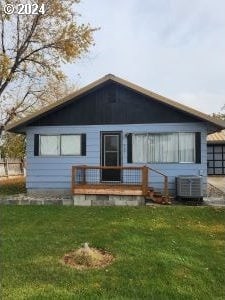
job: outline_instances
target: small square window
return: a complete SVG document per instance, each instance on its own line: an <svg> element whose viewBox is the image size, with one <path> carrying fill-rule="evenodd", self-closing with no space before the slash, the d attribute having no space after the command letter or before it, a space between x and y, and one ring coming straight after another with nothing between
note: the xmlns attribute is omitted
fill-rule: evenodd
<svg viewBox="0 0 225 300"><path fill-rule="evenodd" d="M60 155L60 136L58 135L40 135L40 147L39 149L40 155L47 156L56 155Z"/></svg>

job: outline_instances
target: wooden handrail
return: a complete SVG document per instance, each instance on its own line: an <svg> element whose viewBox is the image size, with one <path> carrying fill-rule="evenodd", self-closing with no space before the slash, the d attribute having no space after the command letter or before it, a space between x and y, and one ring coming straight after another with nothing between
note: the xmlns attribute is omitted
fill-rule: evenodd
<svg viewBox="0 0 225 300"><path fill-rule="evenodd" d="M160 175L163 176L164 180L164 184L163 191L164 196L168 196L168 177L164 174L159 171L147 166L97 166L78 165L76 166L72 166L72 189L73 191L76 185L76 174L77 168L79 171L79 169L84 171L82 184L86 184L86 170L94 170L92 169L101 170L110 170L108 169L115 170L140 170L142 175L140 186L142 187L143 195L147 195L148 190L149 172L150 171L151 171ZM99 184L105 184L101 182L100 182Z"/></svg>
<svg viewBox="0 0 225 300"><path fill-rule="evenodd" d="M143 167L139 167L137 166L138 167L132 166L134 167L128 166L129 167L124 166L126 167L122 166L95 166L79 165L75 165L77 166L72 166L72 168L89 169L122 169L120 170L127 169L135 169L139 170L140 168L140 170L144 167L142 166Z"/></svg>
<svg viewBox="0 0 225 300"><path fill-rule="evenodd" d="M154 169L150 167L148 167L148 169L154 172L159 174L160 175L165 176L163 177L168 177L166 175L160 172L159 171Z"/></svg>
<svg viewBox="0 0 225 300"><path fill-rule="evenodd" d="M169 192L168 191L168 176L166 176L166 175L162 173L157 170L154 169L150 167L148 167L148 169L164 177L164 185L163 192L164 196L168 196Z"/></svg>
<svg viewBox="0 0 225 300"><path fill-rule="evenodd" d="M135 185L139 185L141 186L143 190L147 191L148 187L148 173L146 176L146 172L149 170L145 167L141 166L95 166L79 165L75 165L77 166L72 166L72 183L71 185L72 191L77 185L86 184L89 176L88 177L87 171L90 170L112 170L131 171L140 170L141 174L141 175L137 176L137 182L132 183ZM129 184L129 174L128 177L128 182L126 182L126 176L121 178L125 179L125 183L122 179L122 181L117 183L119 185L123 185L127 183ZM104 185L108 183L103 181L102 181L97 177L96 176L98 184ZM78 171L81 171L80 175L79 182L76 182L76 175ZM134 173L130 173L134 175L136 174ZM92 182L87 183L90 185L91 183Z"/></svg>

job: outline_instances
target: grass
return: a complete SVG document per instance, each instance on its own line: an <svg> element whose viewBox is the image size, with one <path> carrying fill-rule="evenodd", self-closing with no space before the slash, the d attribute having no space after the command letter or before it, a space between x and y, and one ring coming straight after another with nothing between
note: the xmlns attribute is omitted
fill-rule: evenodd
<svg viewBox="0 0 225 300"><path fill-rule="evenodd" d="M2 218L1 230L3 271L2 276L3 292L2 299L27 299L130 299L221 299L225 299L225 254L225 210L220 208L175 206L169 207L141 207L137 208L119 207L72 207L40 206L1 206ZM104 269L85 270L81 271L62 265L59 261L65 254L80 246L84 242L89 242L91 246L104 249L111 252L116 258L112 265Z"/></svg>
<svg viewBox="0 0 225 300"><path fill-rule="evenodd" d="M21 177L17 176L19 177L0 178L0 196L14 195L15 194L24 193L26 192L25 183L25 177Z"/></svg>

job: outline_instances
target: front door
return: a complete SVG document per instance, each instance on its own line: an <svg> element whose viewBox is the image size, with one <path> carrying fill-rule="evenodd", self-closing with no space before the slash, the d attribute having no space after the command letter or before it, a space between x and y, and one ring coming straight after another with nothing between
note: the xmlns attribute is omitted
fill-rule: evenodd
<svg viewBox="0 0 225 300"><path fill-rule="evenodd" d="M102 132L101 137L101 165L109 167L112 166L114 167L121 166L121 133L119 132ZM121 170L119 169L103 169L101 175L101 180L104 181L121 181Z"/></svg>

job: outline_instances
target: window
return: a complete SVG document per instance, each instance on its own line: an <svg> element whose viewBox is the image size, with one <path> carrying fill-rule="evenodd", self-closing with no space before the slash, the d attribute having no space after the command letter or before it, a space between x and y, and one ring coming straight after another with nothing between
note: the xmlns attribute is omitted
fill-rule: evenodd
<svg viewBox="0 0 225 300"><path fill-rule="evenodd" d="M81 155L81 135L40 135L39 148L39 153L41 156L62 155Z"/></svg>
<svg viewBox="0 0 225 300"><path fill-rule="evenodd" d="M195 134L193 133L179 133L179 162L185 162L183 163L190 162L195 162Z"/></svg>
<svg viewBox="0 0 225 300"><path fill-rule="evenodd" d="M49 135L41 135L40 138L40 155L60 155L60 141L59 136L55 135L47 136Z"/></svg>
<svg viewBox="0 0 225 300"><path fill-rule="evenodd" d="M208 152L207 156L208 174L209 175L225 175L225 145L221 144L212 144L207 146L207 152Z"/></svg>
<svg viewBox="0 0 225 300"><path fill-rule="evenodd" d="M162 133L158 134L152 133L148 133L146 134L133 134L133 161L139 163L147 162L152 163L195 163L195 133Z"/></svg>
<svg viewBox="0 0 225 300"><path fill-rule="evenodd" d="M80 155L81 153L81 136L79 135L61 135L61 155Z"/></svg>

